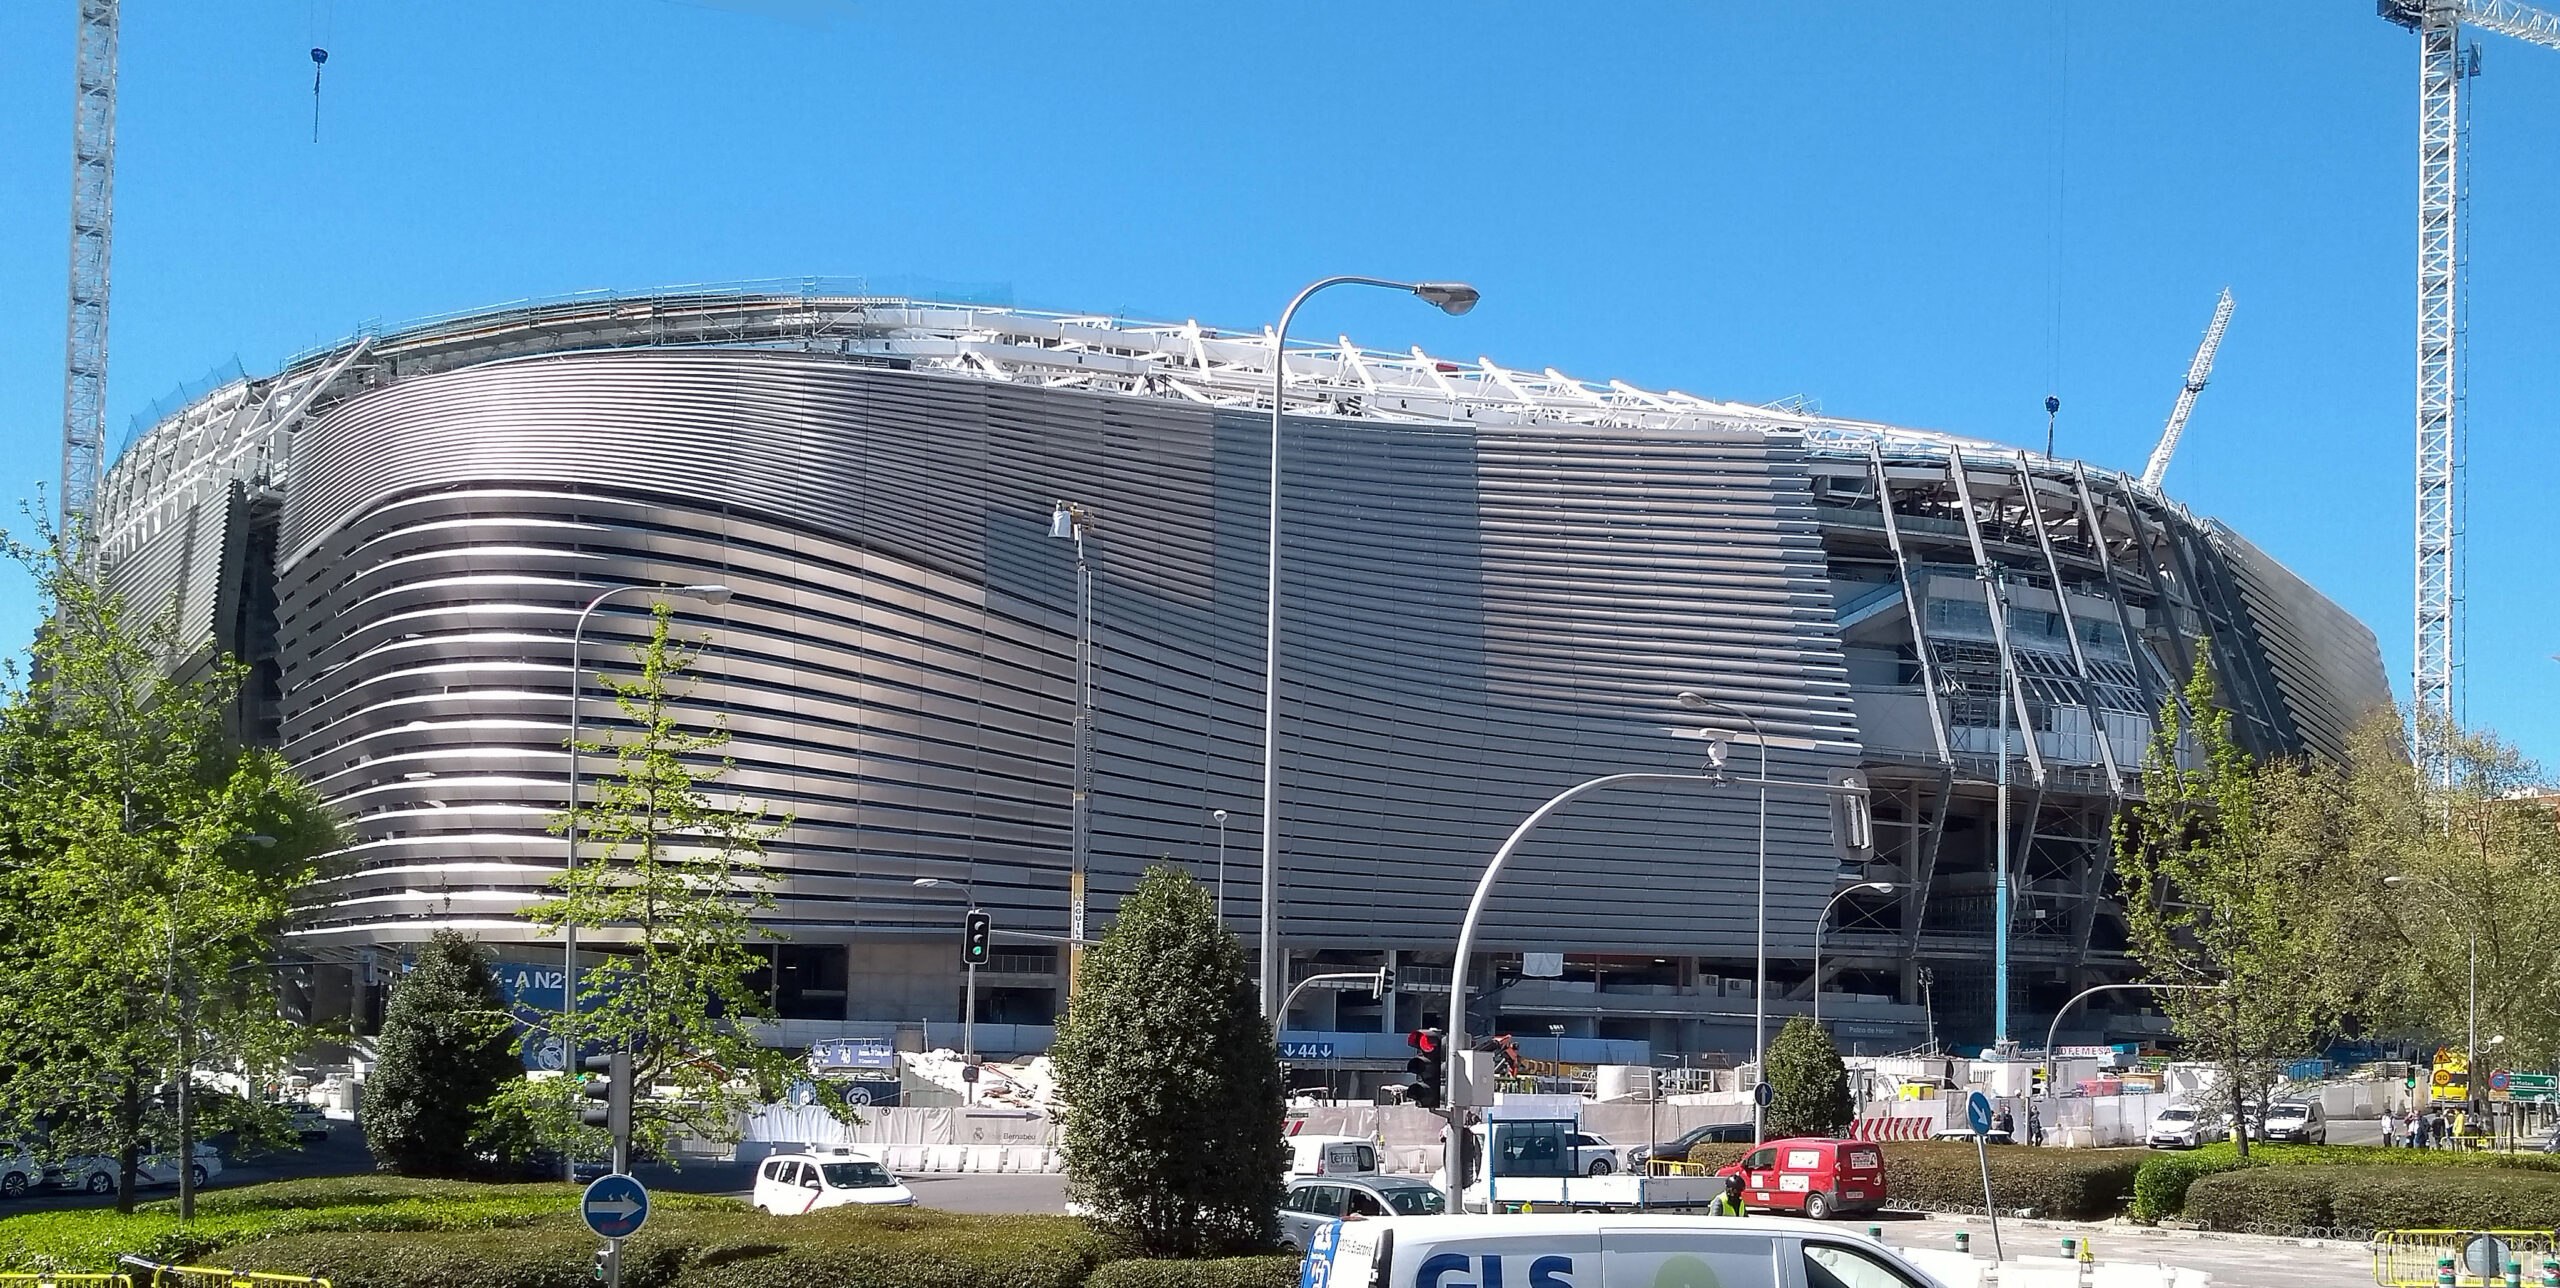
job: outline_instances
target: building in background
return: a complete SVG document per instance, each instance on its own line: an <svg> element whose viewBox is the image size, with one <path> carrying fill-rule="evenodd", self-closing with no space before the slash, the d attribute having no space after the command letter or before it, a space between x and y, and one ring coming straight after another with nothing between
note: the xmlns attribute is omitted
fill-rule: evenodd
<svg viewBox="0 0 2560 1288"><path fill-rule="evenodd" d="M141 603L174 605L193 643L250 661L241 728L284 749L350 821L345 873L309 891L295 940L317 965L321 1005L363 1013L402 947L459 926L532 967L558 960L515 916L561 865L571 621L610 586L726 584L725 605L676 607L705 643L690 708L733 732L731 791L795 816L771 857L781 885L771 984L791 1044L949 1024L960 1008L960 882L994 915L999 950L981 980L982 1049L1038 1049L1063 1000L1077 615L1073 545L1050 536L1055 504L1081 507L1095 572L1096 716L1090 854L1096 925L1148 863L1173 862L1223 889L1228 923L1250 939L1257 923L1269 336L897 298L746 288L522 305L362 336L202 394L144 429L100 489L99 534L113 574ZM1670 730L1735 722L1678 706L1684 689L1745 709L1769 733L1769 772L1803 779L1858 765L1877 786L1878 852L1844 872L1818 800L1771 798L1766 872L1773 1015L1810 1007L1815 918L1849 881L1897 884L1840 900L1823 940L1824 1010L1848 1046L1874 1051L1990 1038L1996 679L2013 676L2014 1013L2037 1026L2072 991L2129 972L2109 883L2108 818L2136 782L2157 709L2206 647L2254 751L2327 752L2388 693L2372 633L2237 534L2116 472L1953 436L1328 344L1292 351L1282 572L1282 936L1295 974L1397 964L1398 993L1321 992L1290 1024L1348 1072L1401 1062L1399 1031L1437 1016L1459 914L1499 839L1551 792L1599 772L1697 768L1701 748ZM1524 852L1485 926L1494 1008L1530 1054L1578 1061L1749 1049L1757 829L1751 793L1733 787L1602 794L1564 814ZM614 670L647 630L647 597L627 595L589 625L589 670ZM2138 1031L2140 1018L2100 1010L2082 1031ZM584 718L609 730L613 710L590 678Z"/></svg>

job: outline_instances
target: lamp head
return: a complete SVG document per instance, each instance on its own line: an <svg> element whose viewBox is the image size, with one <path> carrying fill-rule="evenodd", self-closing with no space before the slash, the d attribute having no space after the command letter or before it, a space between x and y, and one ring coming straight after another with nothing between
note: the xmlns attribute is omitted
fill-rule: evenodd
<svg viewBox="0 0 2560 1288"><path fill-rule="evenodd" d="M1055 503L1049 531L1050 537L1062 539L1075 537L1078 520L1077 510L1064 503Z"/></svg>
<svg viewBox="0 0 2560 1288"><path fill-rule="evenodd" d="M1707 763L1710 770L1721 771L1729 759L1731 744L1735 736L1731 730L1711 728L1699 731L1697 736L1705 742Z"/></svg>
<svg viewBox="0 0 2560 1288"><path fill-rule="evenodd" d="M1452 316L1465 315L1481 300L1480 292L1471 285L1460 282L1420 282L1411 287L1414 294Z"/></svg>
<svg viewBox="0 0 2560 1288"><path fill-rule="evenodd" d="M1218 809L1213 811L1213 820L1221 824L1225 823L1229 816L1227 811L1223 809Z"/></svg>
<svg viewBox="0 0 2560 1288"><path fill-rule="evenodd" d="M931 877L920 877L914 879L912 883L915 887L925 888L936 887L942 884L940 879Z"/></svg>
<svg viewBox="0 0 2560 1288"><path fill-rule="evenodd" d="M1697 690L1683 690L1677 694L1677 700L1682 707L1694 710L1704 710L1713 709L1719 705L1714 699Z"/></svg>
<svg viewBox="0 0 2560 1288"><path fill-rule="evenodd" d="M683 586L675 592L712 606L724 605L731 599L733 591L726 584L700 584Z"/></svg>
<svg viewBox="0 0 2560 1288"><path fill-rule="evenodd" d="M1893 893L1899 888L1896 882L1884 881L1871 881L1863 884L1862 888L1879 893Z"/></svg>

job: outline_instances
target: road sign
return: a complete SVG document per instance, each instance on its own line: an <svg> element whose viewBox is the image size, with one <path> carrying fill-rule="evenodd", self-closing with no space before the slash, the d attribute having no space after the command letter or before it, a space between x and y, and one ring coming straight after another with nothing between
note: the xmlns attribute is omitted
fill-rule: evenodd
<svg viewBox="0 0 2560 1288"><path fill-rule="evenodd" d="M1281 1058L1290 1061L1322 1061L1335 1059L1335 1045L1328 1041L1281 1042Z"/></svg>
<svg viewBox="0 0 2560 1288"><path fill-rule="evenodd" d="M1756 1104L1764 1108L1772 1103L1774 1099L1774 1088L1771 1083L1764 1081L1755 1086L1753 1095Z"/></svg>
<svg viewBox="0 0 2560 1288"><path fill-rule="evenodd" d="M645 1226L650 1207L649 1191L637 1180L627 1174L614 1173L598 1178L585 1189L580 1213L588 1227L599 1237L616 1240L630 1237Z"/></svg>
<svg viewBox="0 0 2560 1288"><path fill-rule="evenodd" d="M1993 1129L1993 1110L1988 1097L1980 1091L1975 1091L1968 1097L1966 1109L1968 1125L1973 1133L1979 1136L1986 1135Z"/></svg>
<svg viewBox="0 0 2560 1288"><path fill-rule="evenodd" d="M2511 1089L2512 1076L2508 1070L2495 1070L2490 1074L2489 1085L2493 1091L2507 1091Z"/></svg>
<svg viewBox="0 0 2560 1288"><path fill-rule="evenodd" d="M2510 1245L2493 1235L2482 1234L2473 1237L2466 1243L2464 1251L2465 1268L2485 1282L2500 1274L2511 1258L2512 1252Z"/></svg>

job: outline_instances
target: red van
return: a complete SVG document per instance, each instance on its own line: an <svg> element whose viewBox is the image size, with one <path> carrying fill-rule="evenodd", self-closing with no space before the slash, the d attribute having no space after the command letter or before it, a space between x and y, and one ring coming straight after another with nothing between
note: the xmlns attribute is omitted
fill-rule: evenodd
<svg viewBox="0 0 2560 1288"><path fill-rule="evenodd" d="M1818 1138L1789 1138L1766 1143L1738 1164L1721 1170L1719 1176L1744 1175L1743 1199L1747 1206L1785 1211L1800 1211L1806 1218L1820 1220L1838 1213L1879 1209L1888 1197L1882 1146L1875 1142Z"/></svg>

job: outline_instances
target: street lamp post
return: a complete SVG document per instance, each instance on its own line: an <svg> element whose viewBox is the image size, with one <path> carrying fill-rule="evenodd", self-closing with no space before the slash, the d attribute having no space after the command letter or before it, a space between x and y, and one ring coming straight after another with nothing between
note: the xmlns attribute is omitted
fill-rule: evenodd
<svg viewBox="0 0 2560 1288"><path fill-rule="evenodd" d="M1847 895L1860 891L1890 894L1898 888L1894 882L1870 881L1849 886L1837 892L1826 904L1815 926L1813 969L1813 1019L1818 1026L1821 1022L1822 964L1822 947L1825 929L1833 908Z"/></svg>
<svg viewBox="0 0 2560 1288"><path fill-rule="evenodd" d="M1075 541L1078 620L1075 711L1072 750L1069 956L1068 997L1070 1010L1079 987L1082 945L1086 937L1086 887L1090 830L1089 822L1093 728L1092 672L1093 668L1093 586L1085 539L1091 516L1083 507L1062 501L1054 505L1049 533L1053 538Z"/></svg>
<svg viewBox="0 0 2560 1288"><path fill-rule="evenodd" d="M1466 1137L1465 1102L1472 1098L1463 1063L1467 1052L1465 999L1468 971L1479 920L1505 866L1521 843L1545 820L1576 799L1613 786L1637 784L1714 784L1735 782L1721 774L1722 745L1711 738L1708 768L1695 773L1627 772L1600 776L1564 789L1529 814L1502 843L1483 872L1463 918L1452 968L1445 1038L1452 1065L1444 1111L1448 1126L1447 1159L1460 1158L1459 1143ZM1765 777L1747 784L1764 789L1794 790L1848 798L1851 826L1862 836L1872 828L1866 817L1866 786L1863 776L1851 770L1833 782L1768 781ZM1450 1211L1460 1211L1464 1179L1458 1167L1444 1167Z"/></svg>
<svg viewBox="0 0 2560 1288"><path fill-rule="evenodd" d="M975 1067L974 1037L975 985L978 968L974 961L965 964L964 1009L961 1051L964 1068ZM912 885L921 888L935 888L946 886L960 889L968 906L964 917L980 911L972 886L965 882L931 877L913 879ZM967 1085L967 1101L974 1104L976 1084L971 1080ZM1071 952L1079 945L1070 943Z"/></svg>
<svg viewBox="0 0 2560 1288"><path fill-rule="evenodd" d="M1226 825L1229 812L1222 808L1213 810L1212 815L1218 832L1216 878L1216 894L1219 923L1223 929L1225 916L1224 885L1226 858Z"/></svg>
<svg viewBox="0 0 2560 1288"><path fill-rule="evenodd" d="M1266 1018L1281 1019L1272 1009L1281 996L1281 970L1277 936L1278 714L1281 586L1280 579L1282 496L1281 441L1286 398L1286 338L1295 313L1309 298L1336 285L1360 285L1409 292L1455 317L1473 309L1481 294L1471 285L1453 282L1408 282L1343 274L1320 279L1303 288L1284 309L1272 340L1273 390L1270 429L1263 746L1262 867L1260 898L1260 997Z"/></svg>
<svg viewBox="0 0 2560 1288"><path fill-rule="evenodd" d="M690 599L715 607L727 603L733 593L728 586L717 584L671 585L632 584L609 588L590 599L580 611L573 626L568 711L568 806L563 825L565 840L564 874L575 870L579 856L578 809L581 803L582 748L579 735L583 682L583 634L591 616L607 601L624 593L639 592ZM577 939L574 925L563 923L564 955L562 1017L574 1015L577 999ZM574 1055L563 1036L563 1072L574 1073ZM564 1161L564 1167L574 1180L574 1163Z"/></svg>
<svg viewBox="0 0 2560 1288"><path fill-rule="evenodd" d="M2466 1108L2477 1106L2481 1075L2478 1066L2478 963L2476 927L2457 919L2449 909L2439 907L2435 910L2446 919L2449 927L2461 930L2467 938L2469 966L2466 1050ZM2383 878L2384 885L2395 889L2414 882L2432 886L2450 899L2458 898L2451 889L2435 879L2421 876L2391 875Z"/></svg>
<svg viewBox="0 0 2560 1288"><path fill-rule="evenodd" d="M1755 895L1754 1062L1758 1077L1766 1080L1765 1040L1767 975L1767 790L1764 785L1757 794L1756 886ZM1764 784L1768 781L1767 739L1758 721L1747 711L1693 689L1678 693L1678 702L1687 709L1718 712L1741 719L1751 730L1758 749L1760 779ZM1764 1116L1755 1097L1754 1110L1755 1145L1761 1141Z"/></svg>

